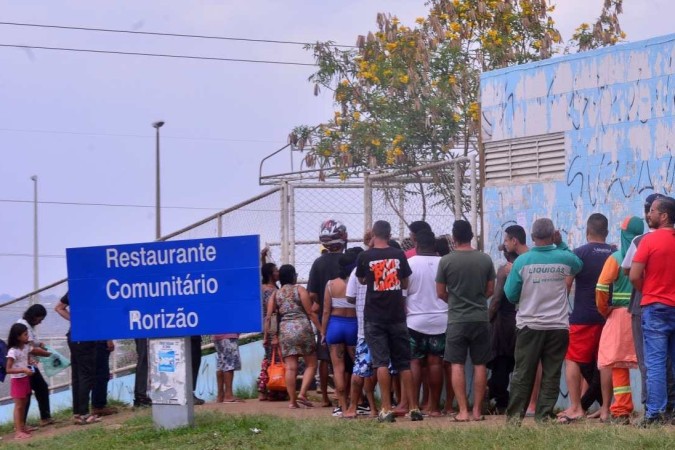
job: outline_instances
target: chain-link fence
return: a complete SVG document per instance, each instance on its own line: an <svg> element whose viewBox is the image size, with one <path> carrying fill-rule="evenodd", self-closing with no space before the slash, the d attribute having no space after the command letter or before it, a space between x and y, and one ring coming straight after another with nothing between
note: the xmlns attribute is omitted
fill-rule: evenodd
<svg viewBox="0 0 675 450"><path fill-rule="evenodd" d="M367 227L375 220L387 220L392 226L392 236L398 239L405 250L412 245L408 238L408 226L411 222L421 220L428 222L437 236L445 236L449 238L454 220L462 218L470 222L476 235L480 234L480 225L477 219L477 174L475 160L472 156L436 163L391 173L373 174L366 177L366 211Z"/></svg>

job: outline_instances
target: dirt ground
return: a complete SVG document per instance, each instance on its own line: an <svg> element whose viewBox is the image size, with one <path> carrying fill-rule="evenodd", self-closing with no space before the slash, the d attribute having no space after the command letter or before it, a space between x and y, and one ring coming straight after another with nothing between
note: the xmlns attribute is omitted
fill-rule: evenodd
<svg viewBox="0 0 675 450"><path fill-rule="evenodd" d="M304 419L310 418L315 419L322 418L326 420L346 420L332 417L332 407L320 407L318 401L313 402L318 406L311 408L289 409L286 401L265 402L255 399L249 399L242 403L208 403L194 408L197 415L202 411L216 411L224 414L247 415L259 415L264 414L287 418ZM108 429L112 431L121 429L124 421L136 415L151 416L151 408L142 409L122 408L118 414L104 417L102 422L84 426L75 425L69 420L62 419L56 423L33 432L33 438L21 442L34 442L38 440L79 430L85 427L94 427ZM396 423L391 425L396 427L433 428L464 427L497 427L505 424L505 416L493 416L485 415L485 421L479 422L460 423L456 422L449 416L434 418L426 417L422 422L411 422L408 418L398 417ZM2 442L20 442L13 439L13 432L1 437ZM523 426L535 425L533 419L525 419ZM361 416L356 420L376 420L365 416ZM588 420L583 422L587 424L600 423L596 420ZM313 400L318 400L318 397L309 397Z"/></svg>

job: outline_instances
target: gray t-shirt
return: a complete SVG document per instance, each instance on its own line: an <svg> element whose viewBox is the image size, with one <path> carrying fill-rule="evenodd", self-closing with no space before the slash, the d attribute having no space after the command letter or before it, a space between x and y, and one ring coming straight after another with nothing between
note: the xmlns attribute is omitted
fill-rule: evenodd
<svg viewBox="0 0 675 450"><path fill-rule="evenodd" d="M477 250L469 251L455 251L443 256L439 264L436 282L446 284L448 295L448 323L481 322L488 322L488 308L485 293L488 282L493 281L496 276L493 263L489 255Z"/></svg>

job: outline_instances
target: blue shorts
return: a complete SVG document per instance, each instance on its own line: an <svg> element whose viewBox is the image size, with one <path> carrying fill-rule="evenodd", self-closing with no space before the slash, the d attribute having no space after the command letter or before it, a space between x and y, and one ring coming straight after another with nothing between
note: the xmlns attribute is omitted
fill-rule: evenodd
<svg viewBox="0 0 675 450"><path fill-rule="evenodd" d="M352 373L362 378L368 378L374 375L372 361L369 349L364 338L359 338L355 350L355 358ZM393 369L390 361L388 369L391 375L398 375L397 371Z"/></svg>
<svg viewBox="0 0 675 450"><path fill-rule="evenodd" d="M331 316L328 325L326 332L326 343L330 345L339 344L344 344L348 346L356 346L357 342L357 337L358 327L357 318L351 317Z"/></svg>

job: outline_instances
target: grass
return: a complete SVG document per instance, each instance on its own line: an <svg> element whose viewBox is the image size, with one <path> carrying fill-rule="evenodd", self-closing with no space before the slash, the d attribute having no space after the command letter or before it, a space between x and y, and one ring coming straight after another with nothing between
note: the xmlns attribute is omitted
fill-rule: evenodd
<svg viewBox="0 0 675 450"><path fill-rule="evenodd" d="M90 450L94 448L117 449L163 449L282 448L317 449L326 448L385 448L398 449L421 448L474 448L557 449L672 448L675 431L672 427L642 430L631 427L608 426L604 427L584 425L566 426L551 425L517 428L491 424L482 428L449 424L441 428L420 426L405 427L389 424L380 424L371 420L342 421L331 418L295 420L266 416L246 416L224 415L217 412L204 412L196 415L196 427L166 431L154 430L150 416L133 417L115 430L96 427L31 442L29 446L33 449L75 449ZM8 442L6 448L25 448ZM253 429L262 430L256 434Z"/></svg>
<svg viewBox="0 0 675 450"><path fill-rule="evenodd" d="M68 408L57 412L52 412L52 418L56 419L57 422L62 423L68 422L72 416L72 408ZM0 436L14 431L14 423L12 421L0 424ZM122 409L128 407L128 404L115 400L108 400L107 406L113 406ZM30 417L27 424L35 426L39 423L39 419ZM37 409L37 403L33 397L31 408Z"/></svg>
<svg viewBox="0 0 675 450"><path fill-rule="evenodd" d="M253 382L250 386L241 386L234 389L234 395L241 399L253 399L258 397L258 393L257 382Z"/></svg>

